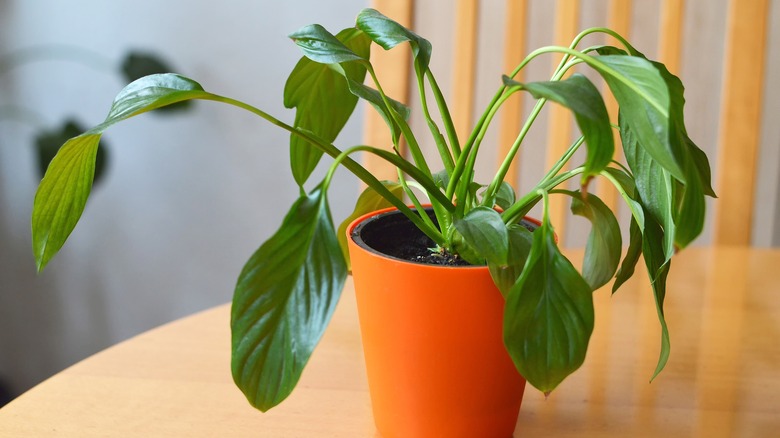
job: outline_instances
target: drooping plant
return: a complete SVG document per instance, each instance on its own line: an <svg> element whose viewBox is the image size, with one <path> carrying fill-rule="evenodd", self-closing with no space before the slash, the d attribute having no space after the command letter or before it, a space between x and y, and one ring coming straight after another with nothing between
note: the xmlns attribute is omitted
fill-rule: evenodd
<svg viewBox="0 0 780 438"><path fill-rule="evenodd" d="M686 246L703 230L705 195L713 196L708 159L687 135L683 115L683 85L661 64L649 60L617 33L600 27L582 31L568 47L550 46L534 50L508 75L467 138L458 138L443 95L429 67L431 43L373 9L365 9L358 15L356 25L333 35L319 25L307 26L289 36L305 54L291 73L284 89L284 105L297 111L292 126L247 103L205 91L196 81L173 74L152 75L133 82L119 93L104 123L66 142L52 162L36 194L32 219L34 251L40 271L55 255L77 223L89 195L99 139L107 128L122 120L175 103L197 99L215 101L242 108L290 132L291 170L301 192L278 230L250 257L238 279L232 304L232 370L235 381L252 404L265 412L289 395L329 321L348 272L348 258L340 247L346 236L334 227L326 196L336 168L343 166L369 186L360 196L353 217L386 206L396 207L436 244L432 251L451 253L475 265L487 265L506 302L503 340L520 373L534 386L547 394L582 364L594 324L592 293L614 278L613 293L632 275L642 254L654 293L661 329L661 352L653 378L665 367L669 354L669 337L663 313L666 279L673 254ZM518 196L504 179L532 123L549 100L572 110L582 134L529 193ZM371 42L387 50L405 42L411 45L421 107L440 157L442 170L432 171L408 122L409 108L384 94L368 56ZM486 130L506 98L523 90L538 100L492 180L485 185L474 182L474 167ZM580 273L558 249L548 211L549 196L571 197L571 213L587 218L592 224ZM391 152L367 144L341 149L332 143L362 98L386 120L395 150ZM621 231L613 212L586 188L594 177L613 184L632 213L628 250L622 255ZM521 83L513 79L528 63L547 52L564 55L549 81ZM582 74L566 75L576 65L588 66L601 76L619 104L618 124L613 126L598 88ZM358 151L376 155L398 168L398 181L380 181L350 156ZM584 37L597 32L613 36L622 47L600 46L577 49ZM541 224L533 233L518 225L520 218L541 201L543 208ZM308 179L324 154L334 158L324 180L307 190ZM619 133L627 166L615 161L614 131ZM564 170L582 145L586 147L585 162ZM430 115L427 86L442 117L437 121ZM432 207L436 222L422 212L421 192ZM579 190L562 188L571 178L579 178ZM399 151L402 140L408 145L410 160Z"/></svg>

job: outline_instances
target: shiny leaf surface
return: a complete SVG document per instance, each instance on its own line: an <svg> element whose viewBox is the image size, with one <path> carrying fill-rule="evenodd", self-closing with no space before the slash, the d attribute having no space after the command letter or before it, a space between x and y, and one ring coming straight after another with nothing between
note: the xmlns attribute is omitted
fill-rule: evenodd
<svg viewBox="0 0 780 438"><path fill-rule="evenodd" d="M546 217L541 227L534 232L533 244L527 262L519 279L507 296L504 317L504 343L517 368L530 384L545 393L549 393L569 375L582 365L594 323L594 314L591 288L572 265L560 252L555 242L553 229Z"/></svg>
<svg viewBox="0 0 780 438"><path fill-rule="evenodd" d="M231 316L232 342L232 371L234 380L253 406L265 411L278 404L288 396L296 384L314 348L319 341L331 317L341 292L347 273L346 265L341 255L324 193L318 188L307 196L302 196L291 208L278 231L255 252L243 268L236 285Z"/></svg>

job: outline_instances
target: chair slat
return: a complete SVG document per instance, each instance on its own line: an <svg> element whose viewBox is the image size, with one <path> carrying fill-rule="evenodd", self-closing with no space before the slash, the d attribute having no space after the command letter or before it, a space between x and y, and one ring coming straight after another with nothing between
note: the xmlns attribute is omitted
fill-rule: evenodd
<svg viewBox="0 0 780 438"><path fill-rule="evenodd" d="M477 44L478 0L459 0L457 4L454 51L452 76L453 80L452 116L456 131L461 143L464 144L472 128L472 124L475 90L476 86L475 81L476 50Z"/></svg>
<svg viewBox="0 0 780 438"><path fill-rule="evenodd" d="M507 0L504 41L504 65L505 73L509 74L522 60L526 52L526 28L528 8L526 0ZM517 93L504 103L501 111L498 153L497 157L499 166L511 148L519 132L521 125L523 94ZM520 160L516 157L512 162L504 179L517 189L519 182L519 166ZM514 78L519 81L524 80L522 71Z"/></svg>
<svg viewBox="0 0 780 438"><path fill-rule="evenodd" d="M571 143L573 132L573 120L568 109L552 104L549 109L550 113L547 150L546 168L551 168L554 164L563 154ZM580 4L579 0L560 0L556 3L555 24L555 44L568 46L579 31L579 14ZM556 230L560 242L565 243L567 208L567 200L560 196L555 196L550 198L549 212L551 221ZM561 58L555 57L553 68L557 66Z"/></svg>
<svg viewBox="0 0 780 438"><path fill-rule="evenodd" d="M766 22L768 15L768 0L730 0L729 4L725 63L722 96L717 182L716 190L719 196L716 207L714 243L725 245L749 245L751 237L757 153L759 148L763 77L766 43Z"/></svg>

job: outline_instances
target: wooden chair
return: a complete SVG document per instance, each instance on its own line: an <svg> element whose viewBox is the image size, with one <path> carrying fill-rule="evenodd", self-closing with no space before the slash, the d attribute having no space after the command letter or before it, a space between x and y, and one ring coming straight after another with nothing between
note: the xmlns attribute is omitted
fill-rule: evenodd
<svg viewBox="0 0 780 438"><path fill-rule="evenodd" d="M700 145L710 156L718 200L712 203L712 226L708 223L703 241L721 245L751 245L761 126L763 83L769 9L769 0L725 0L728 4L722 33L725 52L720 75L720 112L716 126L705 126L706 131L718 130L716 145ZM453 14L455 31L450 29L451 46L443 46L434 41L434 58L445 50L453 52L450 83L452 92L448 97L457 129L462 136L471 128L478 80L475 66L484 54L477 49L486 31L497 33L498 29L480 29L480 16L489 8L503 8L504 17L503 53L489 53L503 57L503 72L511 71L534 46L529 45L532 8L552 8L553 41L544 42L565 45L583 28L581 21L584 13L602 12L591 25L607 26L634 41L632 30L639 25L646 29L645 16L639 21L631 9L649 6L628 0L559 0L542 4L526 0L486 1L460 0L456 2L428 0L373 0L374 7L427 37L426 26L430 26L431 19L415 21L415 14L437 7L436 21ZM701 12L694 8L712 8L710 3L694 2L686 9L685 0L664 0L651 7L658 9L657 58L666 63L672 72L678 73L684 61L697 62L696 56L706 56L695 52L682 59L683 38L690 33L684 29L686 12L692 17ZM378 70L385 74L379 78L390 95L401 99L410 97L411 73L408 53L395 51L384 53L371 53ZM568 111L559 107L552 107L546 122L547 163L560 155L570 142L574 128ZM520 125L524 102L519 99L507 102L501 113L496 140L498 147L497 159L502 158L514 139ZM376 146L386 145L388 138L379 116L370 111L366 119L366 142ZM564 242L566 207L562 202L551 208L553 224ZM383 162L368 159L367 166L387 178L393 178L395 173ZM608 204L618 205L618 197L612 187L597 187L597 192ZM519 159L515 161L507 180L520 185L521 180ZM683 81L691 90L701 78L682 76ZM490 78L492 89L496 88L501 76ZM687 106L687 122L697 115ZM615 102L607 102L610 113L615 114ZM449 73L437 70L437 76ZM779 197L774 188L773 197Z"/></svg>

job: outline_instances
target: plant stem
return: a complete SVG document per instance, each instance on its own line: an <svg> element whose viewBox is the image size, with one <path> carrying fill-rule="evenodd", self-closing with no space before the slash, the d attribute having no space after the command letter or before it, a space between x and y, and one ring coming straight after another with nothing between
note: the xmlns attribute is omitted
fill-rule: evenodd
<svg viewBox="0 0 780 438"><path fill-rule="evenodd" d="M220 102L241 108L261 117L270 123L296 135L317 147L327 154L334 158L338 157L342 151L331 144L323 141L308 131L291 126L281 121L259 109L243 102L230 98L205 92L198 99ZM444 196L431 179L410 163L393 153L375 148L372 152L400 168L415 179L426 188L426 191L448 211L454 211L455 206ZM388 192L377 178L373 176L370 172L358 163L348 157L343 160L343 165L365 183L381 193Z"/></svg>
<svg viewBox="0 0 780 438"><path fill-rule="evenodd" d="M538 190L548 191L571 178L584 172L584 167L580 166L567 172L544 179L538 183L536 187L518 200L502 213L502 218L506 224L510 224L514 223L522 217L539 199Z"/></svg>
<svg viewBox="0 0 780 438"><path fill-rule="evenodd" d="M451 115L442 92L429 68L426 74L437 104L450 144L454 156L454 160L458 160L461 154L461 150L460 145Z"/></svg>
<svg viewBox="0 0 780 438"><path fill-rule="evenodd" d="M424 233L439 245L445 245L445 239L435 226L419 204L416 198L409 197L416 201L415 205L418 209L419 215L415 213L405 205L403 201L394 195L380 182L381 190L377 190L377 187L370 186L392 204ZM346 166L346 160L350 160L349 155L356 152L362 151L376 154L383 151L374 147L363 145L348 148L335 157L334 161L331 165L322 183L323 189L327 191L337 168L342 164ZM401 179L403 185L408 195L410 191L406 185L405 181Z"/></svg>
<svg viewBox="0 0 780 438"><path fill-rule="evenodd" d="M449 149L437 125L431 116L428 107L425 89L424 78L418 75L417 80L418 89L420 94L420 100L424 115L435 142L444 167L448 175L454 170L454 161Z"/></svg>

